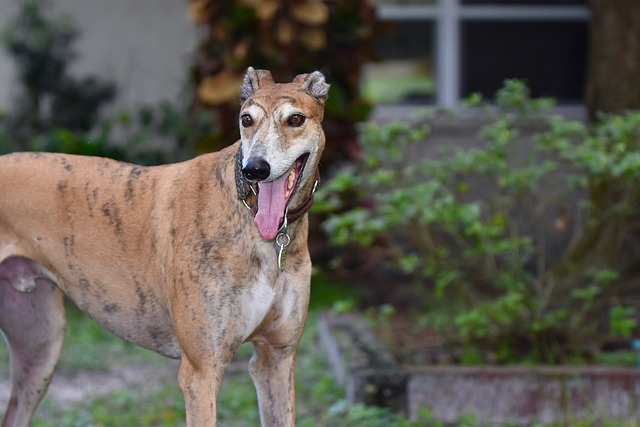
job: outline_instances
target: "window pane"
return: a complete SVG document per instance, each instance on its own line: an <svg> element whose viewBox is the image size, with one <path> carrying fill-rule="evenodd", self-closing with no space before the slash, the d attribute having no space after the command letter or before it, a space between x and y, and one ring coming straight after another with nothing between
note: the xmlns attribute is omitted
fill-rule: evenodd
<svg viewBox="0 0 640 427"><path fill-rule="evenodd" d="M399 103L416 102L423 103L432 99L434 91L434 82L432 68L433 34L433 23L425 21L411 21L409 22L390 22L388 31L380 36L377 46L382 61L366 64L363 75L363 92L366 97L376 103Z"/></svg>
<svg viewBox="0 0 640 427"><path fill-rule="evenodd" d="M507 5L511 6L524 5L560 5L564 6L569 5L586 5L588 0L463 0L460 2L464 5L478 5L482 4L499 5Z"/></svg>
<svg viewBox="0 0 640 427"><path fill-rule="evenodd" d="M587 60L587 22L506 22L463 22L462 91L463 96L473 92L479 92L486 96L492 96L506 78L523 78L527 80L531 88L533 96L553 96L561 100L579 101L583 98Z"/></svg>

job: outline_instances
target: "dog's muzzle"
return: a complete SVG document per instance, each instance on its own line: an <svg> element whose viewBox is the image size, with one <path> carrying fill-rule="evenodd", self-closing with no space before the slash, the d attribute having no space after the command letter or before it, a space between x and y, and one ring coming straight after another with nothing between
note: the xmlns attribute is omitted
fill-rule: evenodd
<svg viewBox="0 0 640 427"><path fill-rule="evenodd" d="M235 164L235 173L238 199L242 201L252 212L261 235L266 240L273 240L276 236L284 221L291 223L303 216L313 204L315 187L319 179L319 173L316 167L316 182L310 194L300 206L293 208L289 208L289 202L299 187L309 154L301 155L286 173L272 181L267 182L263 181L270 175L270 165L262 159L251 160L243 167L241 146L236 153ZM251 207L247 200L252 192L256 200Z"/></svg>

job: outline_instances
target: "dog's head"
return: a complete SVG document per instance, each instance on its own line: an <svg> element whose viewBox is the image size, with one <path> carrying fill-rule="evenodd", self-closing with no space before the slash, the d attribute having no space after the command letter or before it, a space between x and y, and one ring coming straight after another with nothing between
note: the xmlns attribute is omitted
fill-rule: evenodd
<svg viewBox="0 0 640 427"><path fill-rule="evenodd" d="M269 71L248 68L241 89L242 102L239 120L242 145L242 172L245 178L258 186L258 211L256 215L256 222L262 237L268 240L275 238L289 205L294 208L308 197L314 184L317 166L325 144L325 138L321 125L329 87L322 73L317 71L297 76L291 83L281 84L275 83Z"/></svg>

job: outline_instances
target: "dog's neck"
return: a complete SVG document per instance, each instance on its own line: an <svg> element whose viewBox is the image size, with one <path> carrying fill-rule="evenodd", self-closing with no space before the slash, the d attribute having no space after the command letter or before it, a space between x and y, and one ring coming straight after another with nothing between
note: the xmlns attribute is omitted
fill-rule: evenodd
<svg viewBox="0 0 640 427"><path fill-rule="evenodd" d="M242 149L240 145L235 156L235 180L237 192L237 198L244 203L247 208L249 208L255 217L258 208L257 199L258 198L254 197L255 201L251 206L247 201L253 193L250 182L246 180L242 172ZM304 216L310 209L314 201L314 195L316 186L320 179L319 169L315 167L314 182L310 190L306 188L308 185L300 188L300 190L306 190L308 195L298 206L288 208L286 217L287 223L292 223Z"/></svg>

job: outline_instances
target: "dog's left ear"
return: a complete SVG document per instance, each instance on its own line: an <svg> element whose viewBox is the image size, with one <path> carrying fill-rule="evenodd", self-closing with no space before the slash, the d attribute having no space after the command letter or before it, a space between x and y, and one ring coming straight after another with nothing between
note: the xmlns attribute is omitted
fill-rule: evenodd
<svg viewBox="0 0 640 427"><path fill-rule="evenodd" d="M241 96L241 102L246 101L257 90L261 87L271 84L275 84L270 71L266 70L256 70L252 67L249 67L244 77L244 81L240 88Z"/></svg>
<svg viewBox="0 0 640 427"><path fill-rule="evenodd" d="M292 82L301 84L301 89L314 97L323 101L327 100L330 85L326 83L324 75L318 71L312 72L314 73L298 75Z"/></svg>

